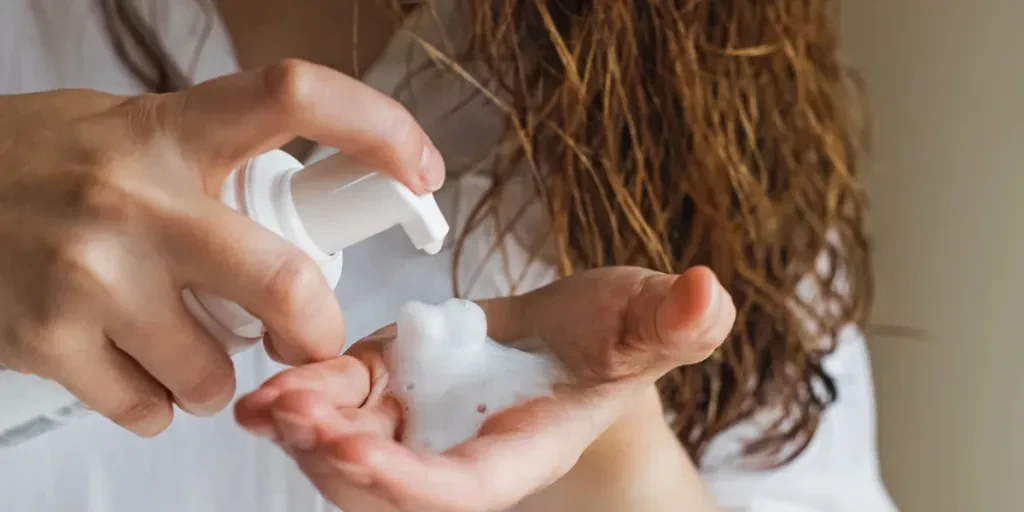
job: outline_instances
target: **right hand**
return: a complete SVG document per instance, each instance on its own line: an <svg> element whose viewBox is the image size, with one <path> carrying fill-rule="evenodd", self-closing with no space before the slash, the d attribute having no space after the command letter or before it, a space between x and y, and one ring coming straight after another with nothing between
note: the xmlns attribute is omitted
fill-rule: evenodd
<svg viewBox="0 0 1024 512"><path fill-rule="evenodd" d="M300 61L287 61L266 68L219 78L175 94L123 97L82 89L0 97L0 366L55 380L95 410L141 436L156 435L171 422L174 402L192 414L209 415L221 410L233 398L235 383L233 364L224 350L186 310L180 295L184 287L201 289L235 301L263 320L271 336L266 349L280 361L297 365L336 356L345 339L342 315L331 290L315 263L297 248L216 200L225 178L248 159L302 136L334 147L399 180L419 194L437 189L443 180L443 162L435 147L409 113L390 98L338 72Z"/></svg>

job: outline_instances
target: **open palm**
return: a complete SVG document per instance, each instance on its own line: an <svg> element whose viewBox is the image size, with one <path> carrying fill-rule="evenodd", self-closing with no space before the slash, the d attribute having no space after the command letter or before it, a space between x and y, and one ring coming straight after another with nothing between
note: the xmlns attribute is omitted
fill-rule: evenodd
<svg viewBox="0 0 1024 512"><path fill-rule="evenodd" d="M403 405L385 392L389 374L382 351L395 333L391 326L355 344L347 354L331 360L284 371L238 402L235 414L244 428L275 439L290 452L324 496L349 511L388 506L411 511L472 511L505 509L568 473L581 455L654 381L673 368L702 361L726 338L736 315L731 299L709 270L699 266L677 277L634 267L615 267L580 273L525 295L479 302L487 314L489 335L499 342L541 339L573 375L573 384L556 388L553 397L536 399L489 417L477 436L440 454L416 452L400 444Z"/></svg>

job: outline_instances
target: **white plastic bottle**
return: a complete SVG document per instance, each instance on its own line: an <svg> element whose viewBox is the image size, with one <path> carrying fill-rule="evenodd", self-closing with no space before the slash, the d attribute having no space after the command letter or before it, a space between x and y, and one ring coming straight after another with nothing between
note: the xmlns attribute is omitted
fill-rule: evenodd
<svg viewBox="0 0 1024 512"><path fill-rule="evenodd" d="M306 168L289 154L275 150L251 160L229 177L222 190L221 201L293 243L317 262L331 286L336 286L341 274L343 249L397 225L401 226L416 248L437 255L450 228L431 194L417 196L395 180L364 168L342 154L331 156ZM0 367L0 449L18 444L50 431L90 412L76 397L55 382ZM183 300L194 316L233 354L259 344L263 333L262 322L235 303L199 290L185 290Z"/></svg>

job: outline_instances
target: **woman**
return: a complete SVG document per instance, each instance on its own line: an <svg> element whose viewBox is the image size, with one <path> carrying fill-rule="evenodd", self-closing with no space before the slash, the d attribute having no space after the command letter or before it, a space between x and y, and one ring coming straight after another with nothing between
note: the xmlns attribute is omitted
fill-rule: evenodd
<svg viewBox="0 0 1024 512"><path fill-rule="evenodd" d="M715 509L691 468L674 465L679 450L649 425L659 424L663 406L691 464L700 464L718 504L751 509L881 510L890 506L876 479L872 452L870 391L862 343L851 327L863 320L870 277L861 223L862 193L855 179L855 124L843 72L837 63L832 14L825 3L798 8L790 2L741 2L697 4L596 2L558 3L502 1L476 6L465 19L438 8L408 45L393 42L394 59L387 53L365 78L413 106L421 120L446 112L444 130L470 127L437 142L452 169L470 129L478 141L489 131L480 108L461 107L472 93L443 96L435 91L458 89L459 80L474 80L492 94L491 107L512 118L507 131L495 127L495 140L512 141L496 156L467 155L462 162L484 161L491 180L460 204L469 230L454 277L471 282L481 259L495 282L480 297L533 289L558 275L611 264L637 264L675 273L696 264L709 264L735 298L740 314L733 336L712 361L676 369L658 380L662 400L619 417L565 478L519 505L531 510L680 510ZM241 423L284 444L322 492L339 505L362 504L363 494L408 509L496 510L549 483L566 471L555 458L500 439L526 437L543 452L555 435L543 427L499 424L486 436L439 459L413 456L392 444L401 417L372 396L340 397L302 374L375 384L373 342L348 358L287 372L238 404ZM374 82L381 75L403 76L409 60L417 47L452 71L423 72L404 83ZM503 469L493 454L517 453L549 479L509 485L519 468ZM559 335L543 320L518 332L543 335L558 346ZM504 241L496 254L473 238ZM517 412L532 421L544 413L527 408ZM565 325L585 321L558 310ZM473 27L469 34L453 34L451 27ZM467 496L464 489L501 489ZM590 438L582 425L575 437Z"/></svg>
<svg viewBox="0 0 1024 512"><path fill-rule="evenodd" d="M243 68L293 56L328 64L400 98L426 128L455 177L438 196L465 235L455 247L456 272L445 273L445 260L414 258L386 236L346 253L347 270L339 290L351 335L362 336L392 319L398 304L410 298L439 299L449 294L454 277L465 295L487 297L540 289L520 299L488 302L492 324L512 324L498 336L540 332L565 353L586 355L576 368L597 369L599 397L569 394L555 403L561 421L544 421L544 404L535 404L497 422L490 435L531 434L524 441L424 462L394 448L395 417L385 401L362 404L382 374L373 372L374 342L368 340L347 356L284 373L238 404L239 420L251 430L278 438L325 496L341 505L470 510L508 505L560 478L521 504L526 509L559 510L569 503L587 510L712 509L717 506L765 510L884 510L890 507L875 469L870 376L857 326L863 319L869 282L851 135L827 5L793 7L783 2L640 6L608 1L551 6L537 0L466 4L463 18L442 1L408 14L407 31L394 34L390 11L346 2L222 2L217 9ZM223 416L206 422L178 421L158 440L141 445L113 435L89 437L91 443L135 450L132 459L89 473L91 450L80 445L81 432L61 432L9 459L22 465L11 510L24 510L43 482L40 454L80 475L66 486L71 501L42 497L43 510L111 500L118 509L214 510L309 510L310 495L270 453L231 434ZM131 10L111 1L100 26L110 33L120 69L134 70L139 83L158 93L232 70L211 65L212 56L227 46L212 13L154 1L158 8ZM639 355L656 355L655 338L690 339L717 286L705 271L673 277L620 268L586 273L545 286L561 274L611 264L640 265L672 274L702 263L714 270L737 305L737 328L721 350L704 364L672 368L701 359L708 343L673 348L660 364L617 351L629 344L570 343L591 338L559 326L584 326L599 314L647 330ZM359 127L337 126L341 106L299 104L303 135L357 154L410 183L440 159L421 141L410 151L380 150ZM208 85L179 96L197 117L180 136L200 145L224 119L251 119L254 133L283 119L257 113L260 100L231 111L248 96ZM340 327L287 318L275 326L274 307L263 305L277 353L289 363L323 359ZM144 485L135 497L115 468L140 473L140 450L158 465L161 448L191 466L159 475L183 486L177 495L145 496L177 485ZM245 140L215 140L204 168L230 169L237 159L283 141L292 125L271 133L246 134ZM81 20L60 8L27 3L5 19ZM242 389L258 383L271 371L259 360L239 362ZM674 296L690 298L675 320L657 321L657 311ZM485 468L487 486L469 494L466 477ZM350 384L310 390L311 373ZM309 416L341 409L363 419L341 426L334 416ZM651 275L673 279L653 292L641 290ZM504 313L510 304L531 304L529 318ZM222 173L207 172L199 189L214 190ZM198 399L214 411L225 401L218 392ZM133 426L143 434L164 426L165 416L152 425ZM252 296L252 288L224 289L225 295ZM371 101L363 96L342 105L349 110ZM299 155L309 151L301 140L288 147ZM101 88L124 93L131 81ZM525 450L537 439L552 451ZM319 295L299 302L325 307ZM28 90L68 86L58 80ZM660 375L660 404L651 384ZM623 289L596 301L598 291ZM423 67L433 56L441 70ZM311 84L338 80L325 74ZM488 172L468 174L475 164Z"/></svg>

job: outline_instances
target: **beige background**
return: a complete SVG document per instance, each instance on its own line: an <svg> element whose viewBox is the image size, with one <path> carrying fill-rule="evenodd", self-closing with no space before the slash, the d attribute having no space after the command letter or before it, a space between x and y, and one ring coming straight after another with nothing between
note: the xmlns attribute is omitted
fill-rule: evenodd
<svg viewBox="0 0 1024 512"><path fill-rule="evenodd" d="M1024 72L1024 0L851 0L843 3L848 54L861 70L871 89L876 132L872 190L878 288L875 321L923 327L931 333L927 342L875 337L871 343L877 382L883 474L902 511L1024 511L1024 367L1024 299Z"/></svg>

